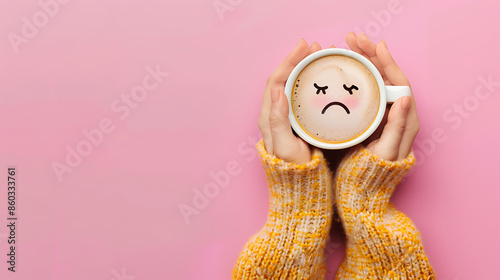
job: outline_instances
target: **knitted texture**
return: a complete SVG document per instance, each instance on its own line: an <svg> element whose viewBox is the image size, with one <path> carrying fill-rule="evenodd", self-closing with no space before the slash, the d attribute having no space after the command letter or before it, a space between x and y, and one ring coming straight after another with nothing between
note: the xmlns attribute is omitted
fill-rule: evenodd
<svg viewBox="0 0 500 280"><path fill-rule="evenodd" d="M406 159L398 161L385 161L364 148L360 148L344 159L338 170L335 185L335 193L337 208L347 236L346 257L337 272L336 279L435 279L434 273L424 252L419 233L409 218L395 208L389 199L397 185L415 162L413 151Z"/></svg>
<svg viewBox="0 0 500 280"><path fill-rule="evenodd" d="M332 175L320 150L314 150L311 161L304 164L289 163L268 154L261 139L257 145L258 153L262 161L267 177L270 201L267 220L264 227L247 242L239 256L232 272L232 279L325 279L326 273L324 255L324 251L331 225L333 198L333 192L331 182Z"/></svg>

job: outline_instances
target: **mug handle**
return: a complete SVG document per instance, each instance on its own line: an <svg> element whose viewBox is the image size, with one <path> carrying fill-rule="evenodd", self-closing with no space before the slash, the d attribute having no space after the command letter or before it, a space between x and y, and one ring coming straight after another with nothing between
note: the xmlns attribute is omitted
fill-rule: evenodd
<svg viewBox="0 0 500 280"><path fill-rule="evenodd" d="M399 98L405 96L411 96L411 91L409 87L407 86L386 86L386 91L387 101L388 103L392 103L396 101Z"/></svg>

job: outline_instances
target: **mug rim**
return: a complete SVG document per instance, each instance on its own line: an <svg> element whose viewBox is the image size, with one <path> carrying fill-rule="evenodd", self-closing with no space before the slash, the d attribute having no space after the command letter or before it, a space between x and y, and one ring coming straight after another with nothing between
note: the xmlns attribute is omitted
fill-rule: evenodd
<svg viewBox="0 0 500 280"><path fill-rule="evenodd" d="M289 119L292 127L297 134L304 140L310 144L319 148L335 150L336 149L342 149L354 146L362 142L375 132L382 120L387 106L387 96L386 87L381 75L377 68L365 57L353 51L339 48L330 48L321 50L309 55L297 64L289 76L285 85L285 93L287 97L289 106ZM380 102L377 114L370 126L360 135L357 137L348 141L339 143L329 143L317 140L306 133L298 123L293 112L291 100L292 93L296 78L307 65L320 58L328 55L343 55L354 59L362 63L372 74L376 79L379 90Z"/></svg>

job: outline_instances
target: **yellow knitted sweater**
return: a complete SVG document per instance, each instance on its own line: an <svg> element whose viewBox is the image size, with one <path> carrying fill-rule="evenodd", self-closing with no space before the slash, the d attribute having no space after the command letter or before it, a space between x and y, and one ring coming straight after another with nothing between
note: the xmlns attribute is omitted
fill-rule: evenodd
<svg viewBox="0 0 500 280"><path fill-rule="evenodd" d="M395 187L415 161L412 153L404 160L393 162L385 161L363 148L357 149L342 161L332 183L332 174L321 151L315 148L311 161L300 165L286 162L267 153L262 140L256 145L269 182L270 202L267 221L263 228L246 243L233 269L232 279L325 279L326 273L324 251L330 230L334 201L336 204L347 236L346 257L336 275L336 279L435 279L433 271L424 252L419 234L409 218L396 210L389 200Z"/></svg>

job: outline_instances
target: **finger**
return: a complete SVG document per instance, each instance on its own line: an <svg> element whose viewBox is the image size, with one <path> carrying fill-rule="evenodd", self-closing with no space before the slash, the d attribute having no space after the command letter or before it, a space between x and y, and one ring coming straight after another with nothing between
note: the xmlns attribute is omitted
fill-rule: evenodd
<svg viewBox="0 0 500 280"><path fill-rule="evenodd" d="M409 86L410 88L410 84L406 77L401 70L394 60L392 56L389 52L385 41L381 41L376 48L376 53L379 60L380 64L386 75L391 84L401 86Z"/></svg>
<svg viewBox="0 0 500 280"><path fill-rule="evenodd" d="M368 59L370 59L368 55L358 46L357 37L355 33L353 32L349 32L346 36L346 42L350 49L362 55Z"/></svg>
<svg viewBox="0 0 500 280"><path fill-rule="evenodd" d="M392 104L388 104L384 113L384 115L380 124L374 132L364 141L365 145L365 146L380 138L380 136L381 136L386 123L387 123L387 118L390 110L390 106L392 106Z"/></svg>
<svg viewBox="0 0 500 280"><path fill-rule="evenodd" d="M332 48L336 48L333 44L329 47Z"/></svg>
<svg viewBox="0 0 500 280"><path fill-rule="evenodd" d="M372 62L376 67L379 71L384 79L385 81L385 73L383 68L377 56L376 49L377 45L372 42L364 33L361 33L357 38L358 47L366 54L369 56Z"/></svg>
<svg viewBox="0 0 500 280"><path fill-rule="evenodd" d="M414 98L410 98L411 103L409 108L408 113L405 130L404 134L401 141L399 153L399 158L406 158L410 152L414 141L420 129L420 125L416 111L416 107Z"/></svg>
<svg viewBox="0 0 500 280"><path fill-rule="evenodd" d="M411 90L411 86L406 77L401 70L394 60L388 49L385 41L381 41L377 46L377 54L388 79L394 85L398 85L409 86ZM413 142L420 128L416 106L415 97L412 90L412 95L410 107L408 111L408 115L407 119L406 130L402 140L401 141L400 152L400 156L407 156L411 148Z"/></svg>
<svg viewBox="0 0 500 280"><path fill-rule="evenodd" d="M289 111L287 98L282 89L274 86L271 90L272 103L269 118L269 122L274 150L274 154L278 157L286 161L292 161L298 153L300 148L299 141L293 133L291 129L290 122L288 116Z"/></svg>
<svg viewBox="0 0 500 280"><path fill-rule="evenodd" d="M364 53L362 49L357 45L357 37L355 33L353 32L349 32L346 36L346 42L349 47L351 50L363 55Z"/></svg>
<svg viewBox="0 0 500 280"><path fill-rule="evenodd" d="M271 132L269 126L269 122L268 118L269 114L266 115L267 119L265 120L267 124L266 125L262 125L260 124L261 122L259 118L259 128L261 131L265 148L268 154L273 155L274 153L273 145L272 141L272 137Z"/></svg>
<svg viewBox="0 0 500 280"><path fill-rule="evenodd" d="M268 79L262 100L262 104L258 122L263 137L265 148L269 154L273 154L272 138L269 126L269 116L271 105L271 96L270 88L276 84L281 84L282 87L293 69L307 54L309 47L307 43L303 38L299 42Z"/></svg>
<svg viewBox="0 0 500 280"><path fill-rule="evenodd" d="M309 47L307 55L309 55L317 51L321 50L321 46L315 41L314 43L313 41L313 45L312 43L310 47Z"/></svg>
<svg viewBox="0 0 500 280"><path fill-rule="evenodd" d="M370 57L375 57L376 55L376 45L363 33L361 33L357 38L357 44L360 49Z"/></svg>
<svg viewBox="0 0 500 280"><path fill-rule="evenodd" d="M405 96L398 99L392 106L389 112L387 123L384 128L380 139L373 148L373 152L384 159L392 161L399 159L400 144L404 134L406 125L408 110L410 106L411 97Z"/></svg>
<svg viewBox="0 0 500 280"><path fill-rule="evenodd" d="M268 120L269 112L271 104L270 93L270 87L278 85L283 86L294 67L306 56L309 49L308 45L304 39L301 39L295 47L288 55L285 59L270 76L267 82L263 97L261 110L261 114L266 123Z"/></svg>
<svg viewBox="0 0 500 280"><path fill-rule="evenodd" d="M301 60L305 58L308 52L309 47L305 40L301 39L297 45L292 51L277 68L271 75L269 79L270 82L278 84L282 84L284 85L288 77L294 68Z"/></svg>

